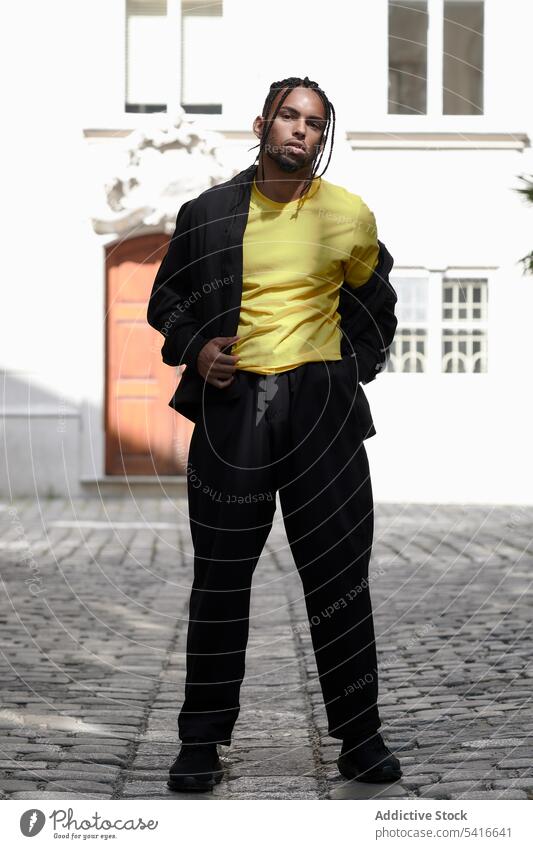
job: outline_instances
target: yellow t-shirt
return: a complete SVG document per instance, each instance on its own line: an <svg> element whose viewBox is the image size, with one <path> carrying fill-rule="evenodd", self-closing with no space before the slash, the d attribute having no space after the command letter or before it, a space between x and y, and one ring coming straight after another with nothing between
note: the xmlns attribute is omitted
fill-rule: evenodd
<svg viewBox="0 0 533 849"><path fill-rule="evenodd" d="M280 203L267 198L253 182L248 219L243 240L243 291L237 335L241 337L232 347L231 354L239 354L238 369L268 374L286 370L310 361L337 360L341 358L338 304L340 287L345 279L354 289L368 281L377 264L379 250L375 217L361 197L320 177L315 178L297 214L298 199L287 203Z"/></svg>

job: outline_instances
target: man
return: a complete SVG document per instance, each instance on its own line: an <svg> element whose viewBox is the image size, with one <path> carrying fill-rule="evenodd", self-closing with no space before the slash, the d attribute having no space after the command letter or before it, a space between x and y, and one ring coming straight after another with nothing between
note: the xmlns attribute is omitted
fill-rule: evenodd
<svg viewBox="0 0 533 849"><path fill-rule="evenodd" d="M337 764L342 775L366 781L393 781L401 776L400 764L379 735L377 664L368 574L373 535L373 499L364 439L376 434L361 383L371 381L384 368L397 323L394 313L396 294L387 280L393 260L377 237L374 216L362 199L316 174L330 133L333 146L335 112L321 87L306 77L274 82L252 129L260 141L256 163L227 182L209 189L181 207L169 248L154 281L146 318L165 338L161 356L167 365L187 364L170 406L194 421L187 468L190 525L194 548L194 579L190 598L185 699L178 720L181 751L170 769L169 788L179 791L211 789L223 773L216 744L228 745L238 716L240 687L244 676L252 576L272 525L278 491L289 545L303 585L311 635L331 736L343 741Z"/></svg>

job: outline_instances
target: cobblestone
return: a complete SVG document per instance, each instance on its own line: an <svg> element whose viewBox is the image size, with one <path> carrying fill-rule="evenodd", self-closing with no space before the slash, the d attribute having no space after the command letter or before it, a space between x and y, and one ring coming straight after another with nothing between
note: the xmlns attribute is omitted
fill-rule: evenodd
<svg viewBox="0 0 533 849"><path fill-rule="evenodd" d="M405 776L390 786L343 780L334 764L341 744L329 736L300 582L287 543L278 506L275 523L254 576L246 675L241 694L241 711L231 747L220 747L226 777L206 799L533 799L532 625L530 596L533 508L378 504L370 575L380 668L380 705L384 740L401 756ZM0 506L0 553L4 598L0 623L2 703L0 710L0 797L16 799L152 798L176 800L165 784L168 767L179 749L177 715L183 695L188 598L192 574L192 549L185 500L138 498L129 498L22 500Z"/></svg>

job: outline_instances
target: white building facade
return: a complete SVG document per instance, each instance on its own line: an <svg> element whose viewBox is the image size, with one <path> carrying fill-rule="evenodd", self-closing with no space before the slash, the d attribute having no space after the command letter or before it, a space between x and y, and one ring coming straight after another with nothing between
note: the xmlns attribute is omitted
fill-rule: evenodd
<svg viewBox="0 0 533 849"><path fill-rule="evenodd" d="M110 257L119 244L127 267L129 238L168 238L180 202L252 163L256 153L251 121L259 114L271 82L295 75L317 80L335 106L337 123L333 158L324 177L361 195L376 215L379 236L396 259L391 280L397 289L399 325L388 370L365 388L378 434L367 441L376 501L533 504L532 407L528 366L533 277L524 275L520 259L533 248L533 211L518 192L521 175L533 174L533 114L529 92L533 58L527 42L533 23L533 6L520 0L356 0L292 5L278 0L86 0L32 5L32 26L28 29L26 3L12 10L13 43L23 34L26 51L13 48L3 74L14 81L6 99L17 121L4 138L5 254L2 430L5 442L2 495L76 495L114 484L161 487L185 481L180 474L113 462L109 457L143 453L137 445L110 449L110 360L120 352L120 334L111 338ZM141 396L153 378L142 370L142 335L135 342L140 364L128 379ZM128 298L113 319L115 331L127 318ZM178 449L182 452L191 431L183 422ZM141 419L132 439L151 425Z"/></svg>

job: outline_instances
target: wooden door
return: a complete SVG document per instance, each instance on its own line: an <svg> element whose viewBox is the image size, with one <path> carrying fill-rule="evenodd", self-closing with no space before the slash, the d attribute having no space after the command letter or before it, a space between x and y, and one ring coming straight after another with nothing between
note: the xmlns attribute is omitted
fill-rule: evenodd
<svg viewBox="0 0 533 849"><path fill-rule="evenodd" d="M162 362L160 352L164 339L146 320L147 304L158 268L166 252L169 237L163 234L150 234L110 245L106 250L107 289L106 310L106 388L105 411L106 443L106 475L146 475L151 476L184 474L193 424L168 406L184 367L172 368Z"/></svg>

